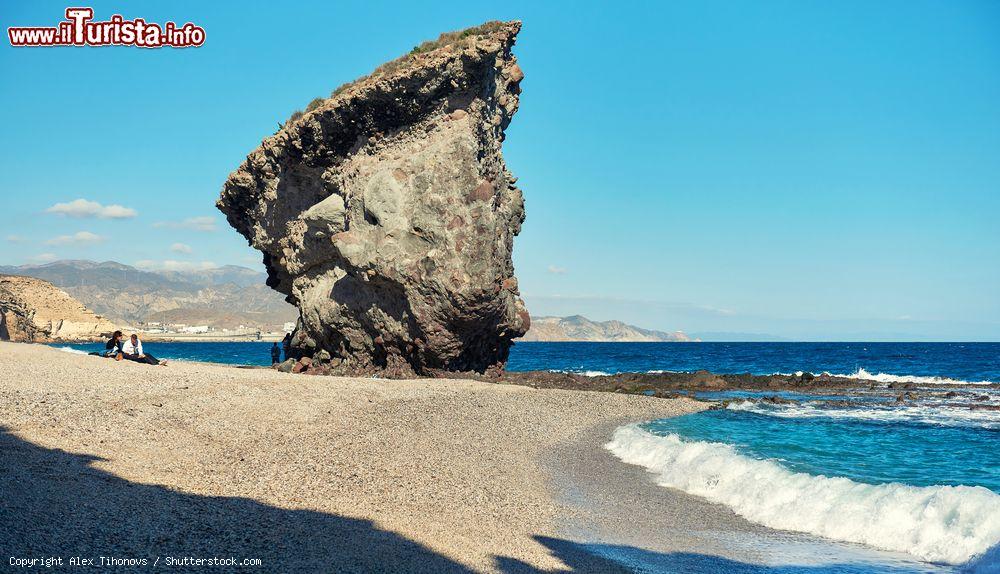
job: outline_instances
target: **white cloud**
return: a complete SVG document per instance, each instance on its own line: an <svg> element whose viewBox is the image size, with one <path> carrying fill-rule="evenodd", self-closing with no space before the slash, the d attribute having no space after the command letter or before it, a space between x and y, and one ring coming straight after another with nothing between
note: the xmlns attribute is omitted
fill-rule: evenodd
<svg viewBox="0 0 1000 574"><path fill-rule="evenodd" d="M34 256L30 258L31 261L41 263L45 263L54 261L58 259L56 255L52 253L43 253Z"/></svg>
<svg viewBox="0 0 1000 574"><path fill-rule="evenodd" d="M180 229L186 229L198 231L209 232L216 231L216 221L214 217L208 216L199 216L185 219L181 221L162 221L153 224L153 227L159 228Z"/></svg>
<svg viewBox="0 0 1000 574"><path fill-rule="evenodd" d="M153 271L195 271L213 269L219 267L216 263L209 261L192 262L188 261L166 260L140 260L135 262L135 267L146 270Z"/></svg>
<svg viewBox="0 0 1000 574"><path fill-rule="evenodd" d="M548 265L547 272L553 274L564 274L568 271L565 267L561 267L552 265Z"/></svg>
<svg viewBox="0 0 1000 574"><path fill-rule="evenodd" d="M182 243L173 243L170 247L170 251L177 253L186 254L191 254L193 250L189 245Z"/></svg>
<svg viewBox="0 0 1000 574"><path fill-rule="evenodd" d="M82 231L71 235L61 235L44 242L48 245L77 245L81 246L92 245L103 242L105 238L96 234L86 231Z"/></svg>
<svg viewBox="0 0 1000 574"><path fill-rule="evenodd" d="M25 241L26 240L22 237L15 235L8 235L5 240L11 243L21 243Z"/></svg>
<svg viewBox="0 0 1000 574"><path fill-rule="evenodd" d="M106 206L94 201L85 200L81 198L67 203L57 203L45 210L48 213L58 214L78 218L86 218L95 217L105 219L122 219L135 217L137 214L136 210L115 204Z"/></svg>

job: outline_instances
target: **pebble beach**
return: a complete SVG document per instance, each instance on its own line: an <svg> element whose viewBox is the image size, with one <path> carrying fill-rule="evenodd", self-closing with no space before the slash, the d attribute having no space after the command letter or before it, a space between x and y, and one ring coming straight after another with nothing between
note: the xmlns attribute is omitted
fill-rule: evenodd
<svg viewBox="0 0 1000 574"><path fill-rule="evenodd" d="M186 557L256 560L264 571L615 571L617 564L586 551L569 533L580 508L566 498L565 469L581 462L571 444L586 439L591 457L627 468L601 449L601 441L618 424L682 414L704 408L700 402L594 392L553 390L461 380L386 380L289 375L269 369L251 369L175 361L164 367L112 361L35 345L0 343L0 493L0 547L10 557L83 556L153 561ZM636 481L653 483L639 471L628 468Z"/></svg>

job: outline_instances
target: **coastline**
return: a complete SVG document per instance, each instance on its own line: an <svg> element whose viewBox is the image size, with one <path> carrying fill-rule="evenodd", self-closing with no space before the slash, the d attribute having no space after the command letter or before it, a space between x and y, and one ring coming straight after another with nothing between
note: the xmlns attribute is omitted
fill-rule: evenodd
<svg viewBox="0 0 1000 574"><path fill-rule="evenodd" d="M143 335L143 340L149 342L269 342L280 342L284 334L278 333L262 333L259 339L255 335L249 334L245 335L181 334L177 333L169 334L161 334L153 333Z"/></svg>
<svg viewBox="0 0 1000 574"><path fill-rule="evenodd" d="M139 329L125 326L121 329L127 333L138 333L144 342L281 342L283 333L261 333L260 339L254 334L234 335L210 334L160 333L147 333ZM64 339L38 340L34 342L41 344L82 344L102 342L106 341L108 337L102 337L87 339Z"/></svg>
<svg viewBox="0 0 1000 574"><path fill-rule="evenodd" d="M458 379L396 380L292 375L273 370L174 360L166 368L100 359L39 345L0 343L0 459L0 489L8 497L0 507L0 546L19 556L45 549L53 555L172 556L185 555L260 558L265 568L309 572L333 563L347 571L548 572L569 568L577 572L757 572L770 568L802 568L818 572L954 572L953 568L917 562L912 557L770 528L747 521L725 506L657 484L652 473L618 459L604 447L619 426L711 409L711 402L610 392L556 389Z"/></svg>
<svg viewBox="0 0 1000 574"><path fill-rule="evenodd" d="M128 363L112 363L43 346L0 343L0 395L7 406L0 415L0 483L6 499L0 510L0 540L13 557L36 553L138 557L190 555L263 559L264 567L303 572L334 563L351 570L415 571L550 571L570 566L578 571L621 571L619 564L591 553L566 531L572 509L552 493L547 461L558 446L618 424L693 412L706 406L695 401L580 391L545 390L473 381L433 379L397 381L328 377L301 377L264 369L248 369L174 361L166 368ZM625 466L606 453L606 461Z"/></svg>
<svg viewBox="0 0 1000 574"><path fill-rule="evenodd" d="M560 510L556 523L560 525L554 538L541 541L556 550L572 539L576 547L619 565L629 572L681 573L706 572L758 574L763 571L860 573L879 572L901 574L958 572L960 567L924 563L907 554L884 551L856 544L835 541L801 533L777 530L748 521L725 506L679 490L658 485L653 474L641 467L623 462L603 447L618 427L637 421L624 418L594 425L551 449L545 459L550 491Z"/></svg>

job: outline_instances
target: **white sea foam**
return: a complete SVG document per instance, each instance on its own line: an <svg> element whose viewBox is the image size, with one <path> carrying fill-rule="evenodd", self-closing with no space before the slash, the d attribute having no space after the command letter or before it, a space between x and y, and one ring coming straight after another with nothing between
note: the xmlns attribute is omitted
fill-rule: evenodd
<svg viewBox="0 0 1000 574"><path fill-rule="evenodd" d="M826 418L892 422L917 422L945 426L993 428L1000 429L1000 412L984 409L972 409L962 406L923 405L924 404L881 406L875 405L841 408L833 408L810 402L799 402L777 406L765 405L751 401L742 401L728 404L727 409L744 411L784 418Z"/></svg>
<svg viewBox="0 0 1000 574"><path fill-rule="evenodd" d="M550 372L581 375L586 377L609 376L614 373L609 373L604 371L594 370L586 370L582 371L576 370L557 370L550 370Z"/></svg>
<svg viewBox="0 0 1000 574"><path fill-rule="evenodd" d="M743 456L727 444L682 440L678 435L657 436L634 424L618 428L606 448L625 462L642 466L656 474L660 485L675 488L726 505L745 518L769 527L808 533L842 541L859 543L887 550L905 552L927 561L962 564L1000 542L1000 496L984 487L954 486L917 487L894 483L874 485L859 483L846 478L818 476L790 471L776 463Z"/></svg>
<svg viewBox="0 0 1000 574"><path fill-rule="evenodd" d="M996 384L992 381L968 381L943 377L931 376L907 375L897 375L885 373L877 373L873 374L862 368L850 374L835 374L832 376L854 378L879 382L888 383L939 384L980 385L985 385Z"/></svg>
<svg viewBox="0 0 1000 574"><path fill-rule="evenodd" d="M86 355L89 354L85 351L80 350L69 347L58 347L57 349L61 351L74 354Z"/></svg>

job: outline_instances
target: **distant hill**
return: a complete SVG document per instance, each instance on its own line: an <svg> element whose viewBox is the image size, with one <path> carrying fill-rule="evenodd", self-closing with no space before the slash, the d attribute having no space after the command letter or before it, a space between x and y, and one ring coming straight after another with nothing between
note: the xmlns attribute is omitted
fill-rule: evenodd
<svg viewBox="0 0 1000 574"><path fill-rule="evenodd" d="M149 271L112 261L62 260L41 265L0 266L0 274L24 275L45 280L77 299L88 308L118 324L137 325L141 323L157 322L169 324L206 325L219 329L235 328L241 325L272 331L280 330L285 322L294 322L298 315L297 309L284 301L283 296L265 285L266 273L238 266L228 266L198 271ZM575 314L569 317L532 317L532 326L522 341L689 341L693 339L681 331L671 333L644 329L617 321L596 322Z"/></svg>
<svg viewBox="0 0 1000 574"><path fill-rule="evenodd" d="M195 271L147 271L113 261L97 262L82 260L64 260L40 265L0 266L0 273L30 276L48 281L73 296L89 308L117 323L163 322L203 325L219 328L234 328L242 325L278 331L285 322L295 321L298 314L295 307L285 302L282 295L266 286L264 273L243 267L231 266Z"/></svg>
<svg viewBox="0 0 1000 574"><path fill-rule="evenodd" d="M531 318L531 327L521 341L587 341L650 342L682 342L695 340L680 331L670 333L640 328L616 320L600 322L596 322L579 315L567 317L557 317L543 316Z"/></svg>
<svg viewBox="0 0 1000 574"><path fill-rule="evenodd" d="M116 325L89 310L80 302L48 282L32 277L12 275L0 275L0 340L6 341L35 342L66 340L97 339L114 331Z"/></svg>

